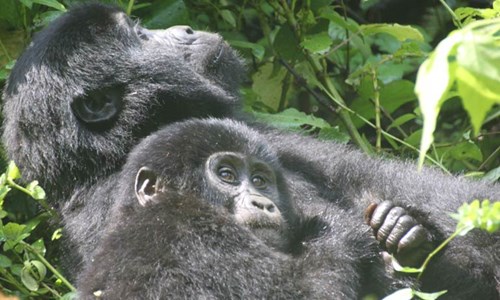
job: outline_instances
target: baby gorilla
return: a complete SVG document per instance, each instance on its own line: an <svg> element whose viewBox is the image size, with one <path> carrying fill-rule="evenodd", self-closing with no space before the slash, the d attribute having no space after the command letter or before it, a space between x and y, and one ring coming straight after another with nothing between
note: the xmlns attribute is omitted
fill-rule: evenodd
<svg viewBox="0 0 500 300"><path fill-rule="evenodd" d="M354 217L346 217L347 212L338 212L338 219L323 221L322 216L307 217L298 211L290 198L276 154L255 131L236 121L211 119L207 120L193 120L168 126L142 141L131 154L123 170L114 194L116 203L112 210L111 220L94 258L79 279L79 296L83 299L93 299L97 296L106 299L189 299L193 298L214 299L328 299L355 299L369 293L382 295L398 288L398 281L387 277L375 239L371 236L368 226L360 226ZM330 221L338 224L338 228L329 228Z"/></svg>

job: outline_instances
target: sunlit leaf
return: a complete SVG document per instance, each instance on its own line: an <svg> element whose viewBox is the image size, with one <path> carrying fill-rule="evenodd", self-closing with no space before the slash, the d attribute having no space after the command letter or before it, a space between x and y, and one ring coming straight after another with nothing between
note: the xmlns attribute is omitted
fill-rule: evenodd
<svg viewBox="0 0 500 300"><path fill-rule="evenodd" d="M31 0L31 2L39 4L46 6L51 7L60 11L66 11L66 8L62 4L55 0Z"/></svg>
<svg viewBox="0 0 500 300"><path fill-rule="evenodd" d="M413 290L410 288L406 288L397 291L390 295L383 298L383 300L409 300L413 299Z"/></svg>
<svg viewBox="0 0 500 300"><path fill-rule="evenodd" d="M404 41L408 39L412 40L423 41L424 39L421 33L415 28L411 26L395 24L369 24L365 25L360 25L361 31L366 35L372 35L378 33L384 33L389 34L399 40Z"/></svg>
<svg viewBox="0 0 500 300"><path fill-rule="evenodd" d="M6 172L7 179L14 180L20 178L21 176L19 169L13 161L10 161Z"/></svg>

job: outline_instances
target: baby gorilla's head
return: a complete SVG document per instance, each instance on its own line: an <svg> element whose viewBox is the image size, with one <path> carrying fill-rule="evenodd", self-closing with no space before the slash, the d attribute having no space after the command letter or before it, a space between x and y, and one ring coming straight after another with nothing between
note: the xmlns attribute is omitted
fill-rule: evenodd
<svg viewBox="0 0 500 300"><path fill-rule="evenodd" d="M168 201L170 195L176 199L183 196L199 199L208 203L214 209L222 213L231 215L235 222L249 229L258 237L271 246L278 248L287 248L287 242L290 238L288 234L289 230L299 219L294 208L289 199L287 190L276 155L257 132L238 122L210 119L183 122L171 125L144 141L132 155L130 161L135 162L135 177L134 192L138 203L142 206L153 205L161 201Z"/></svg>

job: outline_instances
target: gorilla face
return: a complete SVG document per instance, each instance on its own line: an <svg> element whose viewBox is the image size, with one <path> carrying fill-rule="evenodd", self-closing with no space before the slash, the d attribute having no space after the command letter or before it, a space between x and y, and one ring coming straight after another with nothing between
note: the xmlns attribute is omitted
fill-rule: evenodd
<svg viewBox="0 0 500 300"><path fill-rule="evenodd" d="M279 195L275 173L267 163L252 157L248 157L240 153L226 152L219 152L210 156L206 163L206 167L205 174L210 187L219 195L221 199L228 199L223 203L232 210L236 219L240 224L244 224L255 227L273 227L280 226L283 220L277 204L279 204Z"/></svg>
<svg viewBox="0 0 500 300"><path fill-rule="evenodd" d="M116 8L96 4L73 9L38 34L14 67L3 95L5 116L3 140L10 158L17 161L27 180L40 179L50 194L71 191L77 182L87 181L94 182L96 177L111 173L121 164L132 146L141 138L156 130L161 125L189 117L222 116L232 115L239 107L237 93L239 74L243 74L240 60L219 35L195 31L185 26L178 26L163 30L147 30L131 21L123 12ZM50 184L58 182L57 187Z"/></svg>

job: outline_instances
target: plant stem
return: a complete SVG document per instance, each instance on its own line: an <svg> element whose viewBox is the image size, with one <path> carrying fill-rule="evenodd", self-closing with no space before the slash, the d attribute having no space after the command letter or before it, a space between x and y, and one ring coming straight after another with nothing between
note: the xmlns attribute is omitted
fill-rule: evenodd
<svg viewBox="0 0 500 300"><path fill-rule="evenodd" d="M10 61L12 60L12 59L9 54L6 48L0 38L0 46L2 50L6 56L9 62Z"/></svg>
<svg viewBox="0 0 500 300"><path fill-rule="evenodd" d="M449 6L446 2L445 0L439 0L444 7L449 12L458 28L462 28L462 25L456 14L454 12Z"/></svg>
<svg viewBox="0 0 500 300"><path fill-rule="evenodd" d="M376 129L375 127L376 133L376 150L378 154L381 150L381 139L382 135L381 120L381 116L380 111L381 113L380 104L380 93L379 89L377 76L376 71L375 69L372 69L371 73L373 82L373 86L374 92L373 97L375 104L375 123Z"/></svg>
<svg viewBox="0 0 500 300"><path fill-rule="evenodd" d="M56 211L48 205L45 199L34 199L52 216L58 218L58 215ZM19 190L28 195L32 197L32 193L30 191L16 183L14 180L7 178L7 183L14 188Z"/></svg>
<svg viewBox="0 0 500 300"><path fill-rule="evenodd" d="M29 295L32 293L27 289L20 283L8 272L6 270L2 268L3 269L0 269L3 276L5 276L7 282L8 282L16 287L22 294Z"/></svg>
<svg viewBox="0 0 500 300"><path fill-rule="evenodd" d="M373 152L370 145L365 142L357 130L352 120L348 110L344 109L346 106L344 101L331 81L328 76L325 76L324 69L311 55L307 49L303 49L304 54L306 59L316 74L323 74L317 77L324 90L329 96L331 100L338 104L339 108L338 114L342 122L346 128L354 143L358 145L364 152L369 154ZM275 1L269 0L268 3L277 12L282 11L284 16L292 30L299 44L303 39L301 29L292 11L285 0L279 0L280 5Z"/></svg>
<svg viewBox="0 0 500 300"><path fill-rule="evenodd" d="M132 11L132 10L135 0L129 0L126 12L128 16L130 16Z"/></svg>
<svg viewBox="0 0 500 300"><path fill-rule="evenodd" d="M76 288L59 273L42 255L38 253L38 251L30 245L24 242L23 243L24 245L44 264L56 277L62 281L64 285L65 285L72 291L76 291Z"/></svg>
<svg viewBox="0 0 500 300"><path fill-rule="evenodd" d="M459 235L459 233L465 228L457 228L455 232L451 235L429 254L424 262L420 268L423 271L418 275L417 279L421 279L420 278L425 270L431 259L439 252L452 240L457 236Z"/></svg>

